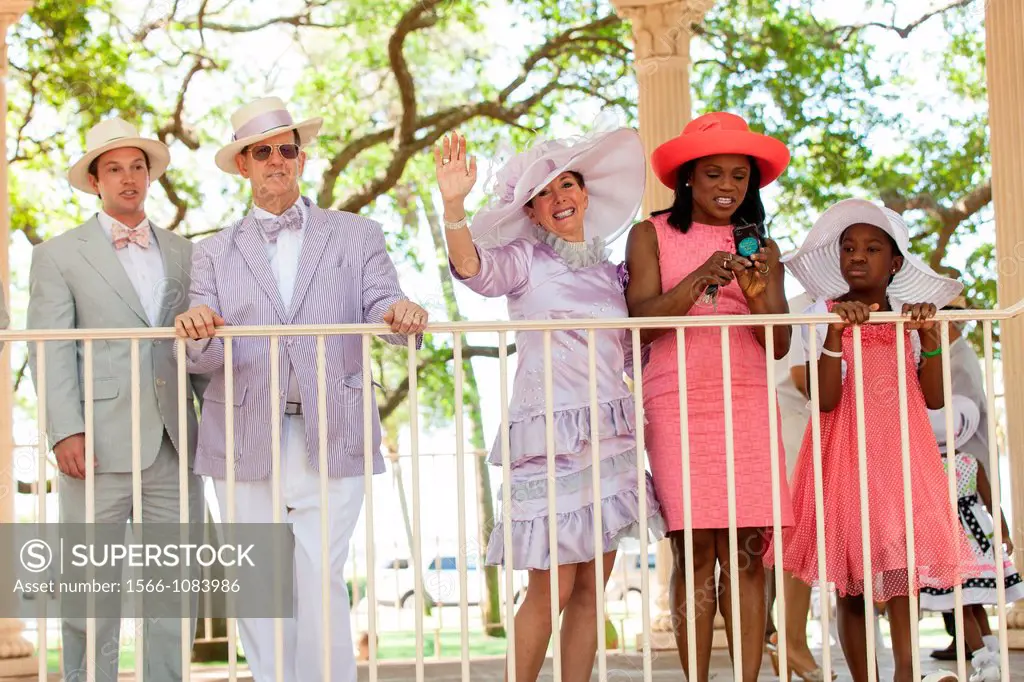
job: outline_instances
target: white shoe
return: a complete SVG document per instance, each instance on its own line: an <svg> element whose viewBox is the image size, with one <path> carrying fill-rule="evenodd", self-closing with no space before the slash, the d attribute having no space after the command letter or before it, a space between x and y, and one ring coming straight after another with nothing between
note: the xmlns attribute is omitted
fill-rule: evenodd
<svg viewBox="0 0 1024 682"><path fill-rule="evenodd" d="M999 657L986 648L979 650L973 654L972 661L972 667L974 671L969 677L969 682L997 682L1001 679L999 661Z"/></svg>
<svg viewBox="0 0 1024 682"><path fill-rule="evenodd" d="M943 670L930 673L926 675L922 678L922 682L958 682L958 679L955 673Z"/></svg>

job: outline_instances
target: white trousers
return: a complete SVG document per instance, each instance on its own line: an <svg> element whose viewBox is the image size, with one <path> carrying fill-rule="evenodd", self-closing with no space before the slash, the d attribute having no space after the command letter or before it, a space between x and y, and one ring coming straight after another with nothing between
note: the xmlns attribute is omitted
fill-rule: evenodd
<svg viewBox="0 0 1024 682"><path fill-rule="evenodd" d="M321 505L319 476L307 462L304 419L301 415L284 416L281 458L281 521L291 524L295 544L293 598L293 618L283 620L284 682L318 682L323 679L323 630L322 551L328 551L330 568L329 627L331 682L356 682L356 670L348 592L343 574L350 543L364 499L363 476L328 480L328 500L329 548L321 547ZM274 618L246 618L237 620L246 657L255 682L276 682ZM272 480L255 482L235 482L234 521L240 523L273 523ZM225 480L214 480L222 524L227 520L227 485Z"/></svg>

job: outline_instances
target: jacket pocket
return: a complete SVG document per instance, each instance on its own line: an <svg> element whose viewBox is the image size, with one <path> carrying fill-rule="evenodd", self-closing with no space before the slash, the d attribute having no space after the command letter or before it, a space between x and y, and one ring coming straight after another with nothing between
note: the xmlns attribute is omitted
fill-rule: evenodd
<svg viewBox="0 0 1024 682"><path fill-rule="evenodd" d="M107 400L116 398L119 394L119 380L115 378L99 378L93 380L93 400ZM82 402L85 403L86 399L83 382L83 389Z"/></svg>

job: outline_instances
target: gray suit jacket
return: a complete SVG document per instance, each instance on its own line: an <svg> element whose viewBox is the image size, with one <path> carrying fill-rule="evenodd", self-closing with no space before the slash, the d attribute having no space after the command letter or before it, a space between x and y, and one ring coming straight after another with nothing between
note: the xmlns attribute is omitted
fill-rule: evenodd
<svg viewBox="0 0 1024 682"><path fill-rule="evenodd" d="M34 247L31 265L27 329L143 328L151 327L141 301L96 215L82 225ZM132 438L130 341L93 341L94 449L98 464L97 473L131 473ZM179 454L183 448L179 441L177 364L173 354L174 341L167 339L139 340L140 428L142 469L147 468L157 457L165 428ZM47 434L51 447L68 436L85 432L83 341L51 341L45 343ZM163 262L166 282L159 327L173 326L175 316L188 308L192 243L181 236L153 226ZM197 426L194 398L200 398L207 378L193 375L188 377L189 395L187 402L188 441L186 451L190 468L195 454ZM37 344L29 343L30 371L38 393Z"/></svg>

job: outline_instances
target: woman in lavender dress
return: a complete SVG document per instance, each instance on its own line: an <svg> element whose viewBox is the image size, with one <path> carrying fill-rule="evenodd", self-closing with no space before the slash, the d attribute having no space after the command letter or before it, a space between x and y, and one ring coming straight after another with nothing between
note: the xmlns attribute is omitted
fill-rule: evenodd
<svg viewBox="0 0 1024 682"><path fill-rule="evenodd" d="M544 371L544 331L516 333L517 365L509 411L510 499L488 542L487 563L529 570L528 589L515 621L515 662L518 681L533 681L539 674L551 634L548 483L555 484L559 610L564 613L561 636L562 680L576 682L590 679L596 653L596 600L603 589L596 579L592 471L591 420L598 419L604 582L609 578L620 539L639 536L640 516L634 402L623 376L632 372L631 332L619 329L596 332L598 415L591 415L587 331L551 332L555 471L548 476ZM466 139L454 134L435 150L436 173L445 208L446 238L452 274L475 292L488 297L506 297L510 320L541 320L628 317L619 269L609 261L605 244L621 234L634 218L643 194L646 159L637 133L629 129L618 129L579 141L546 141L512 158L498 173L494 201L467 225L464 201L476 181L476 162L466 157ZM664 525L649 476L645 476L649 541L663 537ZM491 449L490 463L502 466L501 433ZM511 523L511 558L505 555L503 523Z"/></svg>

